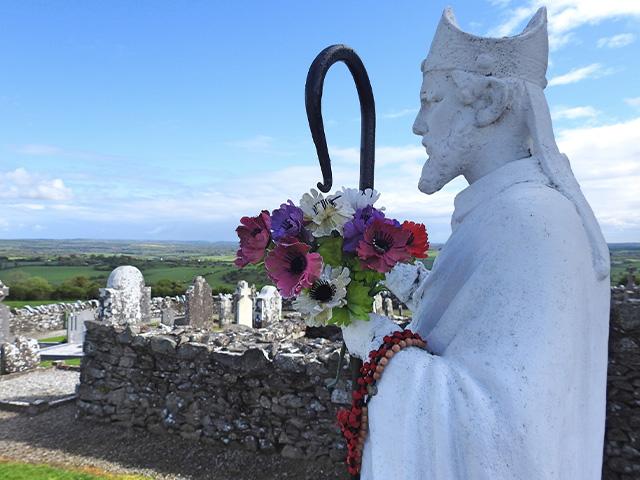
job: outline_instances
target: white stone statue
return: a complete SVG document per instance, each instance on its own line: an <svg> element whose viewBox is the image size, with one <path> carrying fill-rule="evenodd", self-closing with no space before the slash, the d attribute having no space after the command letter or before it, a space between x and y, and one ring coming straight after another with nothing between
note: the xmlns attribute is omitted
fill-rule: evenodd
<svg viewBox="0 0 640 480"><path fill-rule="evenodd" d="M521 34L506 38L482 38L460 31L449 8L443 14L427 58L422 65L421 108L413 128L422 138L429 157L423 169L418 189L430 195L456 177L462 174L471 184L456 197L451 236L429 272L421 266L402 265L387 276L387 286L414 311L413 320L409 327L427 340L430 353L414 348L405 349L390 361L369 404L369 429L362 460L361 479L446 480L591 480L600 479L604 432L609 300L609 264L607 247L596 221L572 173L567 158L557 150L544 93L548 48L546 10L540 9ZM358 322L343 331L350 352L363 358L380 344L384 335L399 328L387 318L372 313L370 322Z"/></svg>

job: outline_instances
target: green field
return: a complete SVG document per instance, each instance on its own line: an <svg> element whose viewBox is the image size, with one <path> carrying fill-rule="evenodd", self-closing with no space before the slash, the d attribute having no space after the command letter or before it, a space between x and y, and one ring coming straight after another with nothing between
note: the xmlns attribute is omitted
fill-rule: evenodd
<svg viewBox="0 0 640 480"><path fill-rule="evenodd" d="M215 261L205 262L200 266L184 266L174 265L163 267L141 268L146 284L151 285L162 279L166 279L187 284L191 283L196 276L200 275L205 277L212 288L234 288L238 279L245 279L250 283L262 284L266 283L266 279L257 273L255 268L249 267L240 271L233 263L233 258L225 257L221 258L216 257ZM47 280L51 285L58 285L73 277L82 276L98 281L101 285L105 285L110 272L91 266L28 265L8 268L0 270L0 279L6 283L15 273L21 273L31 277L41 277ZM41 304L51 303L44 300Z"/></svg>

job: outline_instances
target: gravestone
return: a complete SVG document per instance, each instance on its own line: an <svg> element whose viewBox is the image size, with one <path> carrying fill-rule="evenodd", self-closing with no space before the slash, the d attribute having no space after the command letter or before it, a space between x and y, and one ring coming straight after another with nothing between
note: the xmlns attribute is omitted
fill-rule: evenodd
<svg viewBox="0 0 640 480"><path fill-rule="evenodd" d="M94 321L96 317L96 311L92 310L83 310L81 311L71 312L67 320L67 343L72 344L83 344L86 331L85 324L86 321Z"/></svg>
<svg viewBox="0 0 640 480"><path fill-rule="evenodd" d="M224 327L229 324L233 323L234 318L233 313L233 296L230 294L220 294L218 306L219 310L218 315L220 327Z"/></svg>
<svg viewBox="0 0 640 480"><path fill-rule="evenodd" d="M384 315L385 315L390 318L393 318L394 314L393 303L392 299L388 297L384 297L383 307Z"/></svg>
<svg viewBox="0 0 640 480"><path fill-rule="evenodd" d="M253 327L253 307L252 290L246 281L240 280L237 285L235 295L235 323L243 326Z"/></svg>
<svg viewBox="0 0 640 480"><path fill-rule="evenodd" d="M10 322L11 314L9 308L1 303L9 294L9 287L5 286L0 279L0 344L6 342L10 342L14 339L10 331Z"/></svg>
<svg viewBox="0 0 640 480"><path fill-rule="evenodd" d="M627 283L625 287L628 290L633 290L636 288L635 279L635 273L637 269L634 267L628 267L627 270Z"/></svg>
<svg viewBox="0 0 640 480"><path fill-rule="evenodd" d="M282 298L276 287L267 285L262 288L255 301L254 318L254 326L257 328L261 328L278 321L281 319L282 307Z"/></svg>
<svg viewBox="0 0 640 480"><path fill-rule="evenodd" d="M187 324L198 328L202 328L210 330L213 328L214 305L213 301L212 290L203 276L197 276L194 280L193 284L188 289L186 293L187 298L186 305L186 312Z"/></svg>
<svg viewBox="0 0 640 480"><path fill-rule="evenodd" d="M170 307L167 306L161 309L161 322L163 325L170 326L174 326L176 318L176 313L174 309Z"/></svg>
<svg viewBox="0 0 640 480"><path fill-rule="evenodd" d="M113 270L108 279L106 288L101 288L99 292L99 317L100 321L111 324L134 324L149 323L151 319L150 309L151 301L151 287L146 287L142 273L134 266L120 266Z"/></svg>
<svg viewBox="0 0 640 480"><path fill-rule="evenodd" d="M382 295L379 293L374 296L372 309L373 313L383 314L383 299Z"/></svg>

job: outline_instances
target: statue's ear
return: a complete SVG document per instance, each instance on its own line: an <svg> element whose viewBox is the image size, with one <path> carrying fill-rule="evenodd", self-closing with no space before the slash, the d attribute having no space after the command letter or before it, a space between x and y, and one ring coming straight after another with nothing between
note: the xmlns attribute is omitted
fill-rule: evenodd
<svg viewBox="0 0 640 480"><path fill-rule="evenodd" d="M503 114L509 106L511 102L511 90L508 84L502 80L490 77L482 77L475 89L474 87L475 99L473 106L476 111L475 118L475 123L477 127L485 127L497 121Z"/></svg>

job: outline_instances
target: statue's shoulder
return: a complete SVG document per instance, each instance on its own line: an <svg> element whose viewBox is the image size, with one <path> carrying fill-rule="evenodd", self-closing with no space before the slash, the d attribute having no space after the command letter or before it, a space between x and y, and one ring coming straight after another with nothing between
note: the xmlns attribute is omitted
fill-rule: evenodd
<svg viewBox="0 0 640 480"><path fill-rule="evenodd" d="M527 236L542 236L547 237L560 236L564 237L566 233L583 230L581 219L572 201L553 187L544 184L531 182L524 182L511 185L495 197L493 204L496 214L500 217L505 228L518 231Z"/></svg>

